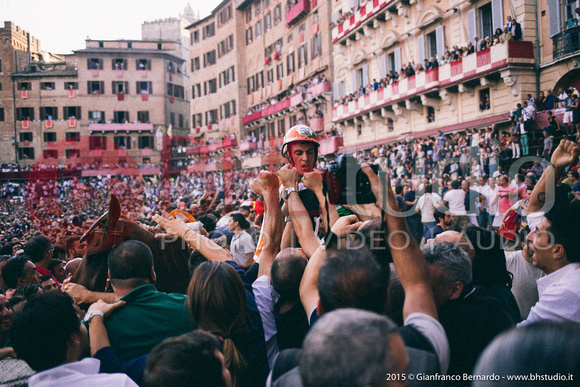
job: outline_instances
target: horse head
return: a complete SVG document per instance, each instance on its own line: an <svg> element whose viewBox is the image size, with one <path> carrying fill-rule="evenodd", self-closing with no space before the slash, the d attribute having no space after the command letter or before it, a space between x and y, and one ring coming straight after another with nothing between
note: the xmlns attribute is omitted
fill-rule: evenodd
<svg viewBox="0 0 580 387"><path fill-rule="evenodd" d="M82 235L80 242L87 242L87 251L80 266L73 277L73 282L78 283L93 291L103 292L107 289L108 265L108 255L111 249L128 239L140 241L148 245L153 254L155 270L157 274L157 287L160 291L185 293L189 278L188 264L189 252L182 244L181 240L170 243L163 243L155 238L154 234L134 222L122 217L120 202L115 195L111 194L109 209L93 223L87 232Z"/></svg>
<svg viewBox="0 0 580 387"><path fill-rule="evenodd" d="M80 242L87 242L87 255L91 255L110 250L128 238L135 228L137 224L126 219L121 219L121 208L120 203L116 195L111 194L109 209L92 224L88 231L82 235Z"/></svg>

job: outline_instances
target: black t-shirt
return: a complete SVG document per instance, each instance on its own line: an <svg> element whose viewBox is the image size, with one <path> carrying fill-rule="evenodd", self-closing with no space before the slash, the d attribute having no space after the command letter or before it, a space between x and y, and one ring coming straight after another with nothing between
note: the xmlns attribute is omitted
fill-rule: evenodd
<svg viewBox="0 0 580 387"><path fill-rule="evenodd" d="M302 348L302 343L310 327L308 323L307 315L301 303L299 302L286 312L280 313L277 304L274 311L277 333L277 341L280 351L290 348Z"/></svg>
<svg viewBox="0 0 580 387"><path fill-rule="evenodd" d="M451 356L448 374L459 375L472 372L478 357L488 344L500 333L514 326L516 322L512 318L507 310L503 307L499 301L488 294L485 288L468 286L464 290L460 298L448 301L439 308L439 320L445 329L450 345Z"/></svg>

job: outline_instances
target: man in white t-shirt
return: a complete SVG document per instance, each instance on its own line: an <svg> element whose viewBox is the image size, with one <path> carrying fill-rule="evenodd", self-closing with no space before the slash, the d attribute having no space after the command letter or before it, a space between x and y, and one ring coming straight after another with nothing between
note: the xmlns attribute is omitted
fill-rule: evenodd
<svg viewBox="0 0 580 387"><path fill-rule="evenodd" d="M430 228L436 226L436 221L434 217L434 213L437 208L441 205L441 197L437 194L432 192L432 184L426 184L424 190L425 188L425 194L418 199L416 206L416 210L421 213L421 220L423 227L423 235L425 235Z"/></svg>
<svg viewBox="0 0 580 387"><path fill-rule="evenodd" d="M469 221L467 217L465 206L465 191L461 189L461 185L459 181L453 180L451 183L451 187L452 189L446 192L443 198L443 205L448 207L456 222L461 227L466 226Z"/></svg>
<svg viewBox="0 0 580 387"><path fill-rule="evenodd" d="M234 233L230 246L230 251L237 264L242 268L247 269L254 263L253 257L255 252L255 246L252 238L245 230L249 228L250 224L246 218L240 213L232 213L228 225L228 230Z"/></svg>
<svg viewBox="0 0 580 387"><path fill-rule="evenodd" d="M546 275L543 271L533 265L531 256L527 252L527 247L525 250L505 252L507 270L513 274L513 279L511 291L515 298L519 308L521 318L525 320L528 317L531 307L537 303L539 298L536 281Z"/></svg>

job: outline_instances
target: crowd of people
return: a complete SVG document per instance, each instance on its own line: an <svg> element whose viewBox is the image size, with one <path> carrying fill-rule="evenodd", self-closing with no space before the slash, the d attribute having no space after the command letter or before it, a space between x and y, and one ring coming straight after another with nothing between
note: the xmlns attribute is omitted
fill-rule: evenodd
<svg viewBox="0 0 580 387"><path fill-rule="evenodd" d="M473 39L475 43L468 42L463 45L456 45L451 48L445 46L445 51L440 57L436 55L424 59L423 63L412 61L409 63L403 63L399 70L391 69L384 77L378 80L374 78L372 82L365 85L361 85L352 93L344 95L342 98L334 101L335 105L347 103L372 92L392 84L398 83L401 79L409 78L421 72L428 71L448 63L460 61L462 58L480 51L484 51L495 45L503 44L510 40L522 40L523 36L521 26L517 21L508 15L506 24L503 28L497 28L492 36L487 36L480 40L476 35Z"/></svg>
<svg viewBox="0 0 580 387"><path fill-rule="evenodd" d="M365 197L374 196L363 204L356 189L342 182L334 161L319 159L316 133L302 124L287 131L281 150L287 164L277 170L223 171L185 175L172 179L119 176L7 182L1 186L0 317L0 359L25 362L31 369L18 368L18 382L35 386L66 384L141 385L276 386L385 385L385 376L414 384L425 380L488 384L490 375L538 375L561 384L575 381L580 351L580 245L575 235L580 217L579 147L564 137L550 154L550 164L539 158L512 171L511 158L484 163L486 149L502 146L495 128L446 135L356 152L346 176L366 175ZM188 251L189 285L179 293L164 293L154 285L168 282L150 243L127 239L102 252L104 241L82 235L108 207L111 193L119 199L123 219L134 220L164 244L180 244ZM86 273L105 252L109 291L94 289L75 272ZM16 377L13 372L6 372L2 383Z"/></svg>

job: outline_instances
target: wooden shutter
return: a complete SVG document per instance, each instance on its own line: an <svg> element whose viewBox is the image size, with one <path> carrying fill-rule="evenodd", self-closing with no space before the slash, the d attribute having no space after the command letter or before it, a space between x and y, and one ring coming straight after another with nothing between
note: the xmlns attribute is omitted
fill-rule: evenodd
<svg viewBox="0 0 580 387"><path fill-rule="evenodd" d="M468 30L468 41L475 45L476 44L474 38L476 35L476 30L477 26L476 21L476 9L474 8L467 12Z"/></svg>
<svg viewBox="0 0 580 387"><path fill-rule="evenodd" d="M397 72L398 73L401 69L401 48L399 47L394 50L395 68L395 72Z"/></svg>
<svg viewBox="0 0 580 387"><path fill-rule="evenodd" d="M383 55L382 57L381 55L381 73L380 78L381 78L385 77L388 71L387 64L387 55Z"/></svg>
<svg viewBox="0 0 580 387"><path fill-rule="evenodd" d="M492 0L492 22L493 32L494 34L497 28L501 28L503 30L504 25L503 12L503 0Z"/></svg>
<svg viewBox="0 0 580 387"><path fill-rule="evenodd" d="M445 49L444 27L445 26L440 26L436 28L436 42L437 54L439 61L443 58L445 50Z"/></svg>
<svg viewBox="0 0 580 387"><path fill-rule="evenodd" d="M424 63L425 55L425 35L421 35L417 37L418 53L418 63L422 65Z"/></svg>
<svg viewBox="0 0 580 387"><path fill-rule="evenodd" d="M550 38L557 34L561 32L561 20L559 0L548 0L549 25Z"/></svg>

